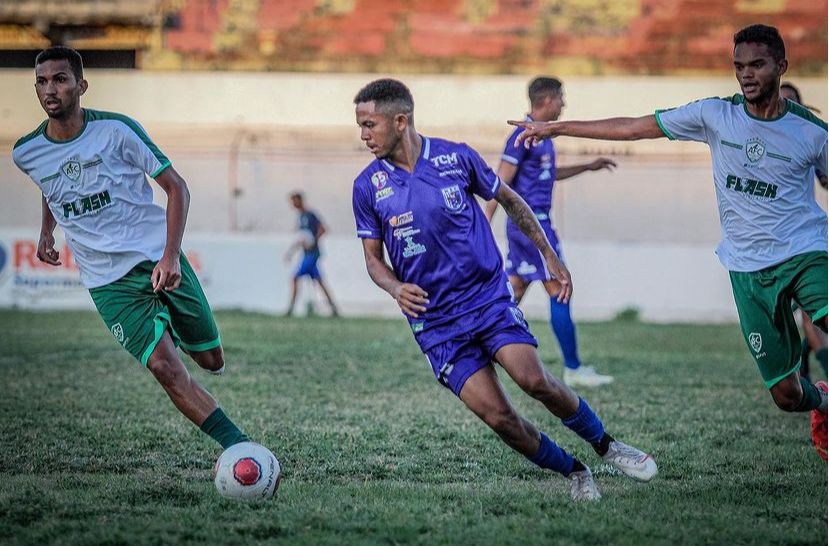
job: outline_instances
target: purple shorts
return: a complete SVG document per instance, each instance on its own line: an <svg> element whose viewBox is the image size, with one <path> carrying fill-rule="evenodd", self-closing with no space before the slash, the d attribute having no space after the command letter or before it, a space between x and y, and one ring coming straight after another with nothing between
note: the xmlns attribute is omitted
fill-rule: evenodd
<svg viewBox="0 0 829 546"><path fill-rule="evenodd" d="M439 328L454 328L459 334L449 340L431 347L424 352L438 381L458 396L466 381L473 374L493 361L495 353L504 346L511 344L527 344L537 347L537 342L530 331L521 311L513 302L499 301L464 315L450 324Z"/></svg>
<svg viewBox="0 0 829 546"><path fill-rule="evenodd" d="M510 225L507 230L508 250L505 266L505 270L508 276L518 276L527 283L538 280L543 281L553 278L547 269L545 260L535 244L528 238L515 225ZM551 224L550 219L546 218L539 221L553 249L559 258L564 261L557 235Z"/></svg>

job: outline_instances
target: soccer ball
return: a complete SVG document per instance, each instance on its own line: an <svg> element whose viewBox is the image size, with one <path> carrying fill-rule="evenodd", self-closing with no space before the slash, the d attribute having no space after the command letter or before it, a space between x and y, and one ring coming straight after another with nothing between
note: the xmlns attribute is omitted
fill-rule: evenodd
<svg viewBox="0 0 829 546"><path fill-rule="evenodd" d="M234 445L225 450L218 459L214 468L214 484L220 494L226 498L246 500L266 500L272 498L278 486L281 476L281 470L279 462L270 450L260 444L252 442L243 442Z"/></svg>

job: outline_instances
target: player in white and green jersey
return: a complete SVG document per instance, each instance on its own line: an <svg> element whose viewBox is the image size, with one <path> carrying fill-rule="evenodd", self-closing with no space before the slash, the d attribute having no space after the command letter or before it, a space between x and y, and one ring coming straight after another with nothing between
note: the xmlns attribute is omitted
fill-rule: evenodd
<svg viewBox="0 0 829 546"><path fill-rule="evenodd" d="M827 215L816 203L813 191L813 172L827 173L827 125L808 110L779 96L780 79L788 68L783 40L774 27L753 24L734 35L734 67L742 93L726 99L709 98L640 118L615 118L593 121L536 122L510 121L526 129L519 138L526 145L558 135L611 140L631 140L660 137L706 142L710 149L723 238L716 250L720 260L729 271L744 337L775 403L784 411L812 411L812 438L824 458L826 453L826 382L814 385L799 375L800 339L790 307L793 299L825 333L827 324Z"/></svg>
<svg viewBox="0 0 829 546"><path fill-rule="evenodd" d="M218 330L201 286L180 248L189 204L188 186L138 123L126 116L80 108L80 98L87 88L81 56L73 49L57 46L41 51L35 62L35 87L39 101L49 118L15 144L12 154L16 164L42 191L42 221L37 257L49 265L59 265L60 254L55 250L53 232L59 224L80 271L80 275L102 317L117 341L151 371L179 410L225 448L248 439L223 412L211 395L191 377L175 349L178 344L203 368L212 373L221 373L225 366ZM152 177L167 194L167 210L153 203L153 192L145 175Z"/></svg>

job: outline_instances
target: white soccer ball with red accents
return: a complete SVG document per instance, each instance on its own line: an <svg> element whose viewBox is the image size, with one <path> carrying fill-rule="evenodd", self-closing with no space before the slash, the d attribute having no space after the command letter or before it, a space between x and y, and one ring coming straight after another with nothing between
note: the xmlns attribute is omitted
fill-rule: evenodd
<svg viewBox="0 0 829 546"><path fill-rule="evenodd" d="M251 500L266 500L272 498L277 489L281 476L281 468L279 462L270 450L256 442L242 442L229 447L221 454L214 468L214 484L219 493L224 497L232 499Z"/></svg>

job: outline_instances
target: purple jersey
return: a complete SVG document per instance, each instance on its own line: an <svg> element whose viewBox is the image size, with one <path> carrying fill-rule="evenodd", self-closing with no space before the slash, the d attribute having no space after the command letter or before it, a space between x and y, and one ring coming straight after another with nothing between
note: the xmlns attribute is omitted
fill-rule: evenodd
<svg viewBox="0 0 829 546"><path fill-rule="evenodd" d="M423 351L458 334L452 326L454 319L495 301L511 299L501 256L488 223L473 194L490 201L497 193L501 181L470 146L439 139L423 137L422 154L411 174L385 160L375 160L354 180L353 205L358 237L383 240L396 276L401 282L417 284L427 292L430 303L418 319L407 318Z"/></svg>
<svg viewBox="0 0 829 546"><path fill-rule="evenodd" d="M540 221L549 218L552 201L553 184L556 178L556 165L554 144L552 139L543 140L539 145L528 149L521 144L516 147L515 142L518 135L524 131L520 127L515 129L508 139L501 159L516 166L517 170L512 182L511 186L528 204ZM521 233L519 228L508 218L507 223L507 233ZM527 121L532 121L531 117L527 116Z"/></svg>

